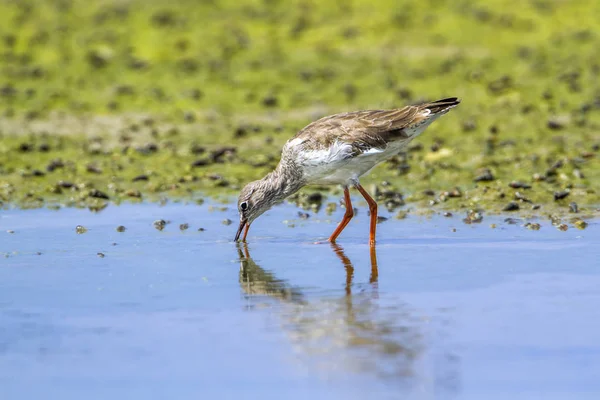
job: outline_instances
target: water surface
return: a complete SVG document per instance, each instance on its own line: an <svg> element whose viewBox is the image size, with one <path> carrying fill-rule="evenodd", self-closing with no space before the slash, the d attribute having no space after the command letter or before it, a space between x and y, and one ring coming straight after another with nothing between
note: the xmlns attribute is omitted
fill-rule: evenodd
<svg viewBox="0 0 600 400"><path fill-rule="evenodd" d="M600 392L600 326L597 309L600 299L598 224L592 220L587 230L559 231L544 220L540 231L531 231L501 218L485 218L482 224L465 225L459 216L389 220L379 225L377 251L372 253L367 245L368 218L363 210L341 236L338 247L314 243L327 237L342 213L312 215L306 220L298 218L297 209L287 204L274 208L251 227L248 246L238 246L231 241L237 225L223 225L225 219L237 220L233 209L211 211L209 206L175 204L162 207L155 205L124 205L93 214L86 210L11 210L0 213L0 397L4 399L46 398L230 398L240 396L255 398L324 399L338 398L417 399L530 399L597 398ZM170 220L162 232L153 227L153 220ZM84 235L74 232L78 224L89 229ZM189 223L189 229L180 232L181 223ZM120 224L128 228L123 233L115 231Z"/></svg>

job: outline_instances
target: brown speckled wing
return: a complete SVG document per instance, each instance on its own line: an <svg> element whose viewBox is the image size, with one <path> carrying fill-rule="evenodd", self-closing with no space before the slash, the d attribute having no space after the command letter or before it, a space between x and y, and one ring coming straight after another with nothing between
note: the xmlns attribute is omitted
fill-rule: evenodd
<svg viewBox="0 0 600 400"><path fill-rule="evenodd" d="M354 155L359 154L374 148L383 150L390 142L409 139L403 129L418 124L433 115L447 111L458 104L459 100L455 98L450 98L428 103L389 110L369 110L337 114L320 119L310 124L296 134L291 140L302 139L302 146L307 149L321 149L329 147L336 141L341 141L351 144L354 149Z"/></svg>

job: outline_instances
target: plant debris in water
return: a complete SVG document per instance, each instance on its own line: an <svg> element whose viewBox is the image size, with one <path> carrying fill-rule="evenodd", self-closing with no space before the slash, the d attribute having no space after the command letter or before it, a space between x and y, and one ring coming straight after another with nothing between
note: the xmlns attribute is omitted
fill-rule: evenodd
<svg viewBox="0 0 600 400"><path fill-rule="evenodd" d="M81 0L37 2L27 1L0 2L0 207L82 207L98 212L111 203L182 199L201 202L200 196L235 196L242 185L269 172L277 163L282 145L302 127L319 117L334 113L372 108L391 108L428 99L459 95L464 103L408 146L405 152L375 169L362 183L383 188L378 199L390 212L406 204L415 209L465 212L476 208L492 215L507 208L525 217L543 214L570 215L576 202L578 213L592 216L600 214L600 107L597 53L600 43L595 15L600 15L599 2L530 2L515 10L505 9L503 2L439 2L434 8L427 2L408 0L396 9L384 0L353 4L342 2L237 2L227 0L158 2L109 0L100 2ZM340 197L339 188L307 188L289 200L307 210L333 212L332 200ZM462 35L451 35L460 26Z"/></svg>

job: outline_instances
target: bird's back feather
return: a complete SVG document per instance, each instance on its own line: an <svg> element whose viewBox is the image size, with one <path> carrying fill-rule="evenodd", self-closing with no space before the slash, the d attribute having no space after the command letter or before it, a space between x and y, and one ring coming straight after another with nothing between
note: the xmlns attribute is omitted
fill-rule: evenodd
<svg viewBox="0 0 600 400"><path fill-rule="evenodd" d="M370 110L342 113L324 117L308 125L300 131L288 142L288 146L299 146L311 150L326 149L330 147L336 142L343 142L352 146L354 156L373 149L385 149L390 142L400 141L413 139L412 131L430 122L459 104L460 100L456 98L448 98L437 101L388 110Z"/></svg>

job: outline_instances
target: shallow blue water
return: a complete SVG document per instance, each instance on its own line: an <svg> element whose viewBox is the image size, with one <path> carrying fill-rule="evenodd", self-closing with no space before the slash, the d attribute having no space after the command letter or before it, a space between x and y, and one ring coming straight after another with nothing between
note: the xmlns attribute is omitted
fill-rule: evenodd
<svg viewBox="0 0 600 400"><path fill-rule="evenodd" d="M1 210L0 214L0 399L59 398L228 398L242 396L251 398L322 399L340 398L415 399L529 399L598 398L600 391L600 324L597 310L600 303L600 257L598 223L593 221L586 230L559 231L543 220L540 232L505 223L502 218L486 218L482 224L465 225L459 216L389 220L379 225L377 254L371 254L367 245L368 216L361 212L340 237L339 248L313 242L327 238L341 215L341 210L330 217L320 214L300 221L293 206L283 205L272 210L252 225L247 249L231 242L237 224L222 225L222 219L236 220L235 210L209 211L210 206L172 205L161 207L154 205L124 205L93 214L86 210ZM154 229L151 222L160 218L171 221L162 232ZM76 235L75 225L84 225L89 232ZM178 230L181 223L191 224L186 232ZM115 232L118 224L128 227L124 233Z"/></svg>

